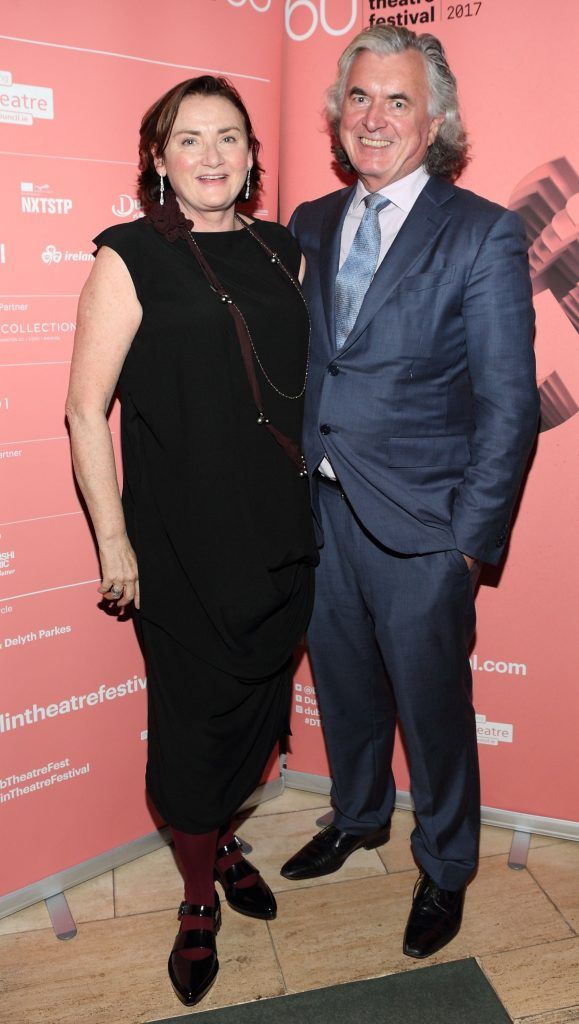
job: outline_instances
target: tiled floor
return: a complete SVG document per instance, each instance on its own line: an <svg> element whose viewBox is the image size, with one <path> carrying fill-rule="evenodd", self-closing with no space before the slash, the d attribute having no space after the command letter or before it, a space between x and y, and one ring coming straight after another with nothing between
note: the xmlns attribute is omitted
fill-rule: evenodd
<svg viewBox="0 0 579 1024"><path fill-rule="evenodd" d="M238 831L254 848L251 859L259 866L278 895L279 915L271 924L243 918L226 907L219 939L220 974L200 1010L405 970L416 970L426 965L402 956L400 944L417 870L407 847L413 818L409 811L396 811L391 841L379 850L354 853L338 874L303 883L289 883L278 874L281 863L316 831L315 821L328 807L325 797L287 789L283 795L258 807L242 824ZM140 1024L190 1012L175 998L166 975L166 958L176 930L175 910L183 891L170 848L164 848L68 891L68 900L79 927L76 939L66 942L56 941L43 903L0 921L0 1024ZM540 837L532 839L527 871L513 872L506 863L512 833L503 829L483 827L480 871L468 891L463 928L455 941L426 964L475 956L516 1024L579 1024L579 844Z"/></svg>

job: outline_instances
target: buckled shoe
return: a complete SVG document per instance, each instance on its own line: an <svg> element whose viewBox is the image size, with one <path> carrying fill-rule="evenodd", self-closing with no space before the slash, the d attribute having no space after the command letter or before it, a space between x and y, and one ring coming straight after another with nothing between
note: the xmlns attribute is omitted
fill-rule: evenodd
<svg viewBox="0 0 579 1024"><path fill-rule="evenodd" d="M277 914L277 905L274 895L255 867L244 858L222 870L216 862L214 870L214 877L223 887L225 898L230 907L240 913L250 917L266 920L274 920ZM224 845L217 850L216 857L217 862L227 856L241 849L242 845L238 837L234 836L234 841ZM237 882L254 874L257 876L254 884L241 888L236 887Z"/></svg>
<svg viewBox="0 0 579 1024"><path fill-rule="evenodd" d="M215 906L191 904L184 901L180 904L178 915L179 919L188 916L197 918L199 922L198 927L178 932L168 962L169 976L178 998L187 1006L195 1005L205 996L215 980L219 969L215 940L215 936L221 926L221 915L219 899L216 893ZM183 950L203 949L208 951L208 956L193 960L182 955ZM213 917L214 923L214 930L203 928L203 921Z"/></svg>

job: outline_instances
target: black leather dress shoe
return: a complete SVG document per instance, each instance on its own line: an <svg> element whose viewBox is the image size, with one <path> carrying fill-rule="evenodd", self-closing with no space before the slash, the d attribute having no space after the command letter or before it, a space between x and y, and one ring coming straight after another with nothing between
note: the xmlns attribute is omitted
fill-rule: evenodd
<svg viewBox="0 0 579 1024"><path fill-rule="evenodd" d="M239 913L255 918L266 920L274 920L277 914L277 905L274 895L255 867L247 859L243 859L222 871L216 864L214 871L214 877L223 886L224 894L228 904ZM218 860L242 848L240 840L235 836L233 842L225 845L217 850L216 859ZM235 883L255 873L257 877L253 885L242 888L237 888Z"/></svg>
<svg viewBox="0 0 579 1024"><path fill-rule="evenodd" d="M419 878L415 887L413 902L404 937L403 952L408 956L416 958L425 958L436 952L448 943L457 935L461 925L465 891L464 887L456 891L442 889L424 872Z"/></svg>
<svg viewBox="0 0 579 1024"><path fill-rule="evenodd" d="M177 934L168 962L168 970L171 982L178 997L184 1005L193 1006L201 1000L214 982L219 969L215 940L215 936L221 926L221 915L219 899L215 893L215 906L191 904L184 901L179 908L178 917L190 916L198 919L199 926ZM209 951L208 955L198 960L192 960L180 954L186 949L204 949ZM214 917L214 931L203 928L203 920Z"/></svg>
<svg viewBox="0 0 579 1024"><path fill-rule="evenodd" d="M362 835L355 835L339 830L331 824L318 833L296 854L283 865L280 872L283 877L292 880L300 880L318 877L335 872L341 867L350 854L361 848L369 850L380 846L390 839L390 821L385 826L373 832Z"/></svg>

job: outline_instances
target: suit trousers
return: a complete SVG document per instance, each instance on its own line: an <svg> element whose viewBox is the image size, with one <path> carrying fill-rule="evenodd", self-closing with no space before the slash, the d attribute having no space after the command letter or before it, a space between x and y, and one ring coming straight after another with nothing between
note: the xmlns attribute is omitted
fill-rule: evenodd
<svg viewBox="0 0 579 1024"><path fill-rule="evenodd" d="M420 555L402 555L381 545L369 534L338 487L319 481L321 518L324 537L316 579L316 599L308 635L312 665L333 780L332 791L336 828L360 835L386 824L394 808L395 786L391 765L396 723L399 717L410 767L411 787L417 822L410 841L415 859L442 888L455 890L465 885L477 865L480 824L480 788L471 674L468 653L475 626L474 581L461 553L455 549Z"/></svg>

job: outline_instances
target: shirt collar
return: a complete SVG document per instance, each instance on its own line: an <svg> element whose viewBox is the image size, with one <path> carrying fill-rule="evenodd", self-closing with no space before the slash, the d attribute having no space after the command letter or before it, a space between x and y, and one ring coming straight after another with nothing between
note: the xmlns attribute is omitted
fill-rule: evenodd
<svg viewBox="0 0 579 1024"><path fill-rule="evenodd" d="M406 176L390 184L379 190L380 194L389 199L391 203L400 209L405 213L409 213L420 193L425 186L430 177L427 173L423 165ZM366 196L370 193L359 179L358 181L351 206L351 211L356 212Z"/></svg>

